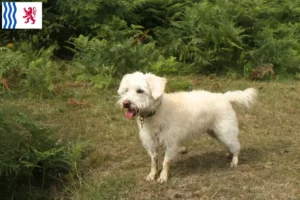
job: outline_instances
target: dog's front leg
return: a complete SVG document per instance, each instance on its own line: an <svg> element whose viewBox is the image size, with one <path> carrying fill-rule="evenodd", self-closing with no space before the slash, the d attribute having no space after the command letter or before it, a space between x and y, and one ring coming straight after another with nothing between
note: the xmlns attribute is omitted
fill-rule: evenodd
<svg viewBox="0 0 300 200"><path fill-rule="evenodd" d="M151 159L151 169L149 174L146 178L147 181L151 181L155 180L155 177L158 171L157 170L157 163L158 159L157 152L157 146L158 144L156 140L148 133L143 131L140 131L140 137L142 141L143 145L147 151Z"/></svg>
<svg viewBox="0 0 300 200"><path fill-rule="evenodd" d="M147 181L152 181L154 180L157 173L157 155L156 151L154 151L147 149L147 151L151 159L151 169L149 174L146 178Z"/></svg>
<svg viewBox="0 0 300 200"><path fill-rule="evenodd" d="M173 144L172 146L166 146L166 150L164 159L163 163L163 167L159 178L158 181L159 183L163 183L167 181L168 179L168 173L170 166L170 165L172 161L176 156L179 151L179 150L178 146Z"/></svg>

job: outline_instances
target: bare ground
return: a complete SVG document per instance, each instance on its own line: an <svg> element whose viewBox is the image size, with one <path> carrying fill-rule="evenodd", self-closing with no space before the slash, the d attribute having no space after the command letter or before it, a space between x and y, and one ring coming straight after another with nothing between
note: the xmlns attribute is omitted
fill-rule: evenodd
<svg viewBox="0 0 300 200"><path fill-rule="evenodd" d="M243 80L233 81L219 78L210 80L204 77L172 77L168 85L168 91L178 90L178 83L185 82L187 87L180 85L180 89L199 88L217 92L255 87L259 90L259 103L253 110L247 111L236 107L239 120L241 149L240 162L237 168L231 169L223 147L216 141L205 135L196 140L187 143L188 153L177 157L171 168L170 180L165 184L159 184L155 182L148 182L144 179L150 169L150 159L139 141L138 132L135 121L130 121L124 118L124 113L116 104L116 88L105 91L91 88L70 89L54 99L40 100L25 97L16 99L7 98L2 102L12 104L29 114L40 123L55 128L59 140L89 140L89 150L80 166L82 174L79 179L68 184L63 192L57 193L57 199L183 199L300 199L300 83L291 81L287 82L251 82ZM77 108L76 106L67 104L68 97L80 100L85 100L96 107ZM163 154L160 158L161 163Z"/></svg>

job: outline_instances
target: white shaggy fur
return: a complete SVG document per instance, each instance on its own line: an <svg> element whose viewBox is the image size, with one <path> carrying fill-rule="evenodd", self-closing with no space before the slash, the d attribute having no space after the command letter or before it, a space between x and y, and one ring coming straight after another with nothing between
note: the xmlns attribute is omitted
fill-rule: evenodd
<svg viewBox="0 0 300 200"><path fill-rule="evenodd" d="M224 93L213 93L201 90L188 92L164 93L165 86L167 79L150 74L144 74L140 72L124 75L117 93L121 96L118 102L122 107L124 102L130 103L127 108L126 116L132 119L135 115L138 116L137 123L140 131L139 134L142 142L148 153L151 158L151 170L146 179L150 181L155 179L157 172L157 148L160 143L166 148L162 171L157 182L163 182L167 181L169 167L171 162L179 151L183 141L190 136L195 136L203 133L207 133L217 139L226 146L228 150L232 155L231 167L238 165L238 156L240 149L240 144L238 138L238 124L236 114L231 104L232 102L249 108L254 104L257 97L257 91L252 88L247 89L244 91L231 91Z"/></svg>

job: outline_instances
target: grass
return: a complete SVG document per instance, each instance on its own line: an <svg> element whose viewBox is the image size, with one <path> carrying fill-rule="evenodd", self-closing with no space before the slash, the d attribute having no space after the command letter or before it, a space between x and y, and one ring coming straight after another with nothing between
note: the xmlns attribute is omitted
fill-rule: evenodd
<svg viewBox="0 0 300 200"><path fill-rule="evenodd" d="M17 98L12 95L3 95L0 104L8 104L13 105L28 114L39 123L53 127L56 131L57 140L88 140L90 148L79 168L81 174L78 180L71 181L62 192L53 191L58 198L63 199L150 199L300 199L300 139L299 135L300 127L300 83L291 81L283 82L251 82L243 80L234 81L218 78L210 80L204 77L189 77L171 77L166 91L173 91L183 89L199 88L218 92L255 87L259 89L259 102L253 110L249 111L236 107L239 119L240 137L242 147L239 166L235 169L229 168L229 161L225 156L225 150L218 142L205 135L196 140L187 141L188 153L184 155L179 155L171 168L169 181L165 184L159 184L155 182L148 182L144 180L150 169L150 159L140 142L135 121L130 121L124 118L124 113L116 104L117 97L116 88L108 90L99 90L94 88L68 89L55 98L43 100L34 99L23 96ZM79 108L67 104L68 97L82 101L84 99L96 107ZM162 162L163 154L158 161Z"/></svg>

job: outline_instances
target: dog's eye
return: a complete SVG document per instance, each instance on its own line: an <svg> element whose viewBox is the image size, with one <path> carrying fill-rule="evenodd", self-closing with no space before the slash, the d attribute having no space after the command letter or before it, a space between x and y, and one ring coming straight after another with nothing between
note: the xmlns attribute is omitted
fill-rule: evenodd
<svg viewBox="0 0 300 200"><path fill-rule="evenodd" d="M125 92L128 92L128 88L127 89L126 87Z"/></svg>
<svg viewBox="0 0 300 200"><path fill-rule="evenodd" d="M137 93L141 93L139 94L144 93L144 90L140 89L139 89L138 88Z"/></svg>

